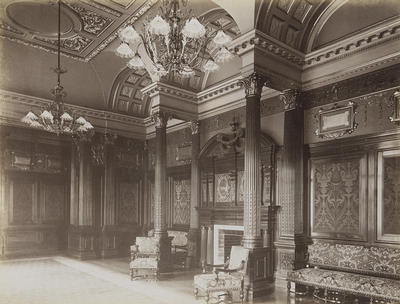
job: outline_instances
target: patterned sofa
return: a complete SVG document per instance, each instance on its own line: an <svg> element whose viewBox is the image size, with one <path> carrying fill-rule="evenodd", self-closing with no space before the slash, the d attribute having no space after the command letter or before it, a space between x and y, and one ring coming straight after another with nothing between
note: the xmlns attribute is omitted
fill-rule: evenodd
<svg viewBox="0 0 400 304"><path fill-rule="evenodd" d="M288 273L288 288L307 286L314 287L314 296L330 302L338 302L338 295L345 297L349 295L365 297L369 299L371 303L375 301L381 301L388 303L400 303L400 249L386 247L336 244L316 240L313 244L309 246L309 264L307 268L292 271Z"/></svg>

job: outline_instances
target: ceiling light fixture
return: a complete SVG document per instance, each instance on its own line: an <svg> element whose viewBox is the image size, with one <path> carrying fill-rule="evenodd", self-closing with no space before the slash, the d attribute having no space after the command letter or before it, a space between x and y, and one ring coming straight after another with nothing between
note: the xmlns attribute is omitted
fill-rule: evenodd
<svg viewBox="0 0 400 304"><path fill-rule="evenodd" d="M31 127L45 130L49 132L55 133L58 135L63 134L67 134L81 137L89 133L88 132L94 128L91 123L81 116L77 118L65 111L65 107L62 99L66 96L66 93L61 85L60 79L60 75L66 72L66 70L61 68L60 63L60 50L61 40L60 36L61 16L61 1L59 0L58 3L58 47L57 51L58 59L58 64L54 71L57 75L57 85L50 91L54 97L54 101L49 104L45 110L44 110L38 115L31 111L30 111L20 120Z"/></svg>
<svg viewBox="0 0 400 304"><path fill-rule="evenodd" d="M131 24L119 31L119 37L123 43L116 49L116 54L123 58L133 58L128 62L128 67L135 69L145 68L143 61L138 54L138 48L142 43L148 56L151 60L154 68L154 72L160 76L164 76L170 73L177 73L184 77L188 77L194 74L196 69L201 69L205 71L213 72L219 69L218 63L223 63L233 58L233 54L225 46L233 39L221 29L211 35L207 33L206 28L197 18L193 16L191 10L185 9L189 0L162 0L159 14L154 17L151 21L145 22L143 32L139 34ZM205 55L206 49L211 54Z"/></svg>

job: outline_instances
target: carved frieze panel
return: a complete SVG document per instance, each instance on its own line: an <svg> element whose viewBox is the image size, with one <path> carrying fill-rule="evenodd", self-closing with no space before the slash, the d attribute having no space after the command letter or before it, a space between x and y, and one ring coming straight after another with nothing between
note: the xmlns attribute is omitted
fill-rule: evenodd
<svg viewBox="0 0 400 304"><path fill-rule="evenodd" d="M400 150L394 150L390 151L378 152L378 180L377 185L378 195L377 222L378 240L383 241L391 241L400 243Z"/></svg>
<svg viewBox="0 0 400 304"><path fill-rule="evenodd" d="M189 179L182 180L174 180L173 183L174 198L173 205L173 225L189 225L190 221L190 200L191 188Z"/></svg>
<svg viewBox="0 0 400 304"><path fill-rule="evenodd" d="M133 224L137 223L137 210L139 195L139 185L137 182L133 183L121 182L119 185L119 214L118 212L119 218L119 224Z"/></svg>
<svg viewBox="0 0 400 304"><path fill-rule="evenodd" d="M234 203L235 201L235 177L228 173L224 173L220 174L216 174L215 177L215 194L216 204L221 203Z"/></svg>
<svg viewBox="0 0 400 304"><path fill-rule="evenodd" d="M343 158L336 158L317 159L311 160L311 174L310 178L311 182L311 224L312 236L319 237L326 237L338 239L365 239L366 235L366 175L366 155Z"/></svg>
<svg viewBox="0 0 400 304"><path fill-rule="evenodd" d="M64 216L64 205L65 199L64 197L65 193L65 189L63 184L59 183L51 183L49 182L44 184L42 188L43 196L42 205L41 209L42 217L43 222L53 222L62 221Z"/></svg>
<svg viewBox="0 0 400 304"><path fill-rule="evenodd" d="M336 101L345 100L359 96L373 93L398 86L400 85L400 63L387 68L338 82L334 84L307 91L301 93L301 99L303 104L306 109L312 108L335 102Z"/></svg>

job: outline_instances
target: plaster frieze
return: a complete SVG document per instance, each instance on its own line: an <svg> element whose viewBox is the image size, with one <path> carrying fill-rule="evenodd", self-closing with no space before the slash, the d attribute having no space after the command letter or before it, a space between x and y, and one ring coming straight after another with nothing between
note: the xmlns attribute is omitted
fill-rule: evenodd
<svg viewBox="0 0 400 304"><path fill-rule="evenodd" d="M156 81L152 83L141 90L141 91L143 95L147 95L151 98L152 98L158 95L164 95L180 99L189 102L195 103L197 100L197 94L191 91L171 85L161 82Z"/></svg>

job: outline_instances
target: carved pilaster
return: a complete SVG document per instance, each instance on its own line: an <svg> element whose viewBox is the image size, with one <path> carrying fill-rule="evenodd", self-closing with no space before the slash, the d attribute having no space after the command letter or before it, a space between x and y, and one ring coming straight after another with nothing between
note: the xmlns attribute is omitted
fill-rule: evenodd
<svg viewBox="0 0 400 304"><path fill-rule="evenodd" d="M201 184L200 175L199 164L200 142L199 125L199 121L192 121L190 125L192 132L192 144L191 167L191 190L190 213L190 227L188 239L188 261L190 266L197 265L199 258L199 215L197 209L199 205L200 197L200 188Z"/></svg>
<svg viewBox="0 0 400 304"><path fill-rule="evenodd" d="M256 73L253 73L239 82L245 88L246 98L246 130L245 143L244 192L244 230L243 245L247 248L252 248L261 247L262 243L260 231L260 216L261 210L260 206L261 196L261 182L260 159L260 99L263 86L268 83L265 77Z"/></svg>
<svg viewBox="0 0 400 304"><path fill-rule="evenodd" d="M166 138L166 131L167 123L169 119L169 115L163 112L156 112L158 113L153 113L152 117L155 124L156 130L156 159L155 170L154 205L154 224L155 234L161 237L165 237L167 234L166 230L167 226L166 217L167 216L166 211L166 156L167 153Z"/></svg>
<svg viewBox="0 0 400 304"><path fill-rule="evenodd" d="M299 101L299 91L296 89L287 89L283 91L282 91L279 97L280 97L280 100L284 103L284 107L285 111L288 111L301 107L301 103Z"/></svg>
<svg viewBox="0 0 400 304"><path fill-rule="evenodd" d="M246 99L247 97L256 96L261 97L262 89L263 87L268 85L268 79L264 76L255 72L240 80L239 83L240 86L244 87L245 91Z"/></svg>
<svg viewBox="0 0 400 304"><path fill-rule="evenodd" d="M393 103L393 116L389 117L390 121L399 125L400 125L400 88L398 88L393 94L391 98L391 99Z"/></svg>

